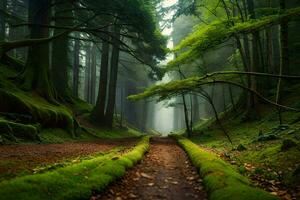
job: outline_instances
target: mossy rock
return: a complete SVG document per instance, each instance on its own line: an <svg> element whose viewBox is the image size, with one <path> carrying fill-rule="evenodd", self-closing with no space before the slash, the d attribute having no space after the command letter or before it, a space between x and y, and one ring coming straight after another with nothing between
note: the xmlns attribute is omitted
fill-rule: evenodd
<svg viewBox="0 0 300 200"><path fill-rule="evenodd" d="M28 125L12 122L5 120L0 120L0 135L1 135L9 140L11 140L15 141L17 137L18 138L22 139L31 140L40 141L40 137L38 135L38 128L32 125Z"/></svg>
<svg viewBox="0 0 300 200"><path fill-rule="evenodd" d="M297 143L290 139L287 139L283 140L281 147L281 151L285 151L289 150L289 149L297 146Z"/></svg>

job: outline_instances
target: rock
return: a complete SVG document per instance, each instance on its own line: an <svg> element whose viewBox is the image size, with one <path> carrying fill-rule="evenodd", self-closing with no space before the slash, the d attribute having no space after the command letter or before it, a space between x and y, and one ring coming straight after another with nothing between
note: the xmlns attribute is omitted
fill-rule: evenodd
<svg viewBox="0 0 300 200"><path fill-rule="evenodd" d="M239 151L243 151L248 149L243 145L243 144L239 144L236 149Z"/></svg>
<svg viewBox="0 0 300 200"><path fill-rule="evenodd" d="M293 147L297 146L297 143L290 139L287 139L283 140L281 148L281 151L284 151L288 150Z"/></svg>

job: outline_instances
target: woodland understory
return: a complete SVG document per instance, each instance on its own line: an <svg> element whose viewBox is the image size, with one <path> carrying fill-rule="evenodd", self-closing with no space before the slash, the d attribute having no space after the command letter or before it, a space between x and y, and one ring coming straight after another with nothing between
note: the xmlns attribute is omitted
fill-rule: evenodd
<svg viewBox="0 0 300 200"><path fill-rule="evenodd" d="M300 198L300 33L300 2L296 0L71 0L0 0L0 199L118 199L151 199L270 200L276 199L293 200Z"/></svg>

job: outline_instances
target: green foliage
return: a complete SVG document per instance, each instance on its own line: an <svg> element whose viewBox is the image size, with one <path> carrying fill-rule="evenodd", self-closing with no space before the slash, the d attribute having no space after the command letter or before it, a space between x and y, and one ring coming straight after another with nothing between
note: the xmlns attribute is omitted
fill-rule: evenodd
<svg viewBox="0 0 300 200"><path fill-rule="evenodd" d="M257 30L280 23L282 19L289 20L295 16L299 16L300 12L300 8L298 7L296 8L290 9L285 12L281 14L271 15L254 20L250 20L246 22L238 22L235 18L231 21L226 20L224 21L217 21L205 26L199 26L193 33L183 40L181 42L174 50L175 52L180 50L186 50L187 47L189 49L181 54L175 59L168 63L167 68L171 69L179 65L189 63L193 61L203 54L206 50L212 49L225 42L231 38L239 34L246 33L250 33Z"/></svg>
<svg viewBox="0 0 300 200"><path fill-rule="evenodd" d="M199 89L202 85L204 85L212 83L218 78L223 78L221 79L225 81L228 80L233 80L234 77L229 73L232 73L228 71L226 75L210 74L200 77L197 76L180 80L171 81L171 82L164 84L157 85L146 89L144 92L136 95L132 95L128 97L128 99L133 100L138 100L148 98L148 97L159 96L161 100L175 96L179 94L191 92L191 91ZM210 76L214 76L213 78Z"/></svg>
<svg viewBox="0 0 300 200"><path fill-rule="evenodd" d="M255 199L260 200L265 200L280 199L260 189L251 186L249 180L245 177L239 174L233 167L222 160L216 155L212 153L203 150L189 140L183 137L177 136L178 143L183 147L188 154L193 163L197 168L204 179L204 183L209 193L210 200L225 200L232 199L236 200L240 199L249 200Z"/></svg>
<svg viewBox="0 0 300 200"><path fill-rule="evenodd" d="M124 175L126 169L132 167L137 161L141 159L143 155L147 150L149 146L149 137L144 137L134 148L125 154L113 152L102 156L99 156L90 160L86 160L80 163L57 169L53 171L35 175L32 175L16 178L9 181L4 181L0 183L0 199L21 199L25 200L56 199L87 199L92 195L92 191L101 191L110 183Z"/></svg>

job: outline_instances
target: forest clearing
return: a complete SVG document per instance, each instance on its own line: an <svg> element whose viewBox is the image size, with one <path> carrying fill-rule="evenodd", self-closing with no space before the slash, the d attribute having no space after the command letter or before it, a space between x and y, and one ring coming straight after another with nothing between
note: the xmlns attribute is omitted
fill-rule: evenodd
<svg viewBox="0 0 300 200"><path fill-rule="evenodd" d="M129 199L156 200L296 200L300 198L300 4L298 0L76 0L0 0L0 200L18 199L23 200L75 200L79 199L100 200L124 200Z"/></svg>

